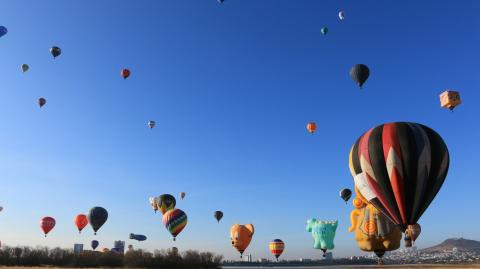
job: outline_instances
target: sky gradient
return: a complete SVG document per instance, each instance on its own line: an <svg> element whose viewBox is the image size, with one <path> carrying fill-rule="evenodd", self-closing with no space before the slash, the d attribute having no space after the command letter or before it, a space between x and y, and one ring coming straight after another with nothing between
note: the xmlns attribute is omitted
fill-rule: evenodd
<svg viewBox="0 0 480 269"><path fill-rule="evenodd" d="M282 258L321 258L321 251L312 249L313 239L305 230L305 221L312 217L339 221L334 257L360 255L353 233L348 233L351 204L346 205L337 194L342 187L354 188L348 167L348 153L351 146L365 130L386 122L411 121L430 126L443 137L450 151L451 165L446 181L436 198L421 219L422 233L417 243L419 247L427 247L450 237L461 237L479 240L477 205L479 148L480 76L478 68L480 38L479 1L402 1L226 0L222 6L216 0L120 1L5 0L0 5L0 23L10 30L0 41L0 205L6 208L0 215L0 240L7 245L41 245L71 247L75 242L88 244L94 238L100 241L100 247L113 247L113 240L121 239L145 249L168 248L210 250L230 258L238 258L238 252L230 246L229 229L233 223L254 223L256 232L246 253L256 258L273 258L268 250L268 242L278 237L287 244ZM189 224L174 243L162 223L160 214L154 214L148 203L148 197L168 192L178 197L180 191L186 192L185 200L177 200L177 206L188 214ZM109 218L96 237L88 226L80 236L73 225L73 217L93 206L104 206L109 212ZM460 90L463 103L452 113L439 107L439 95L446 87ZM359 62L370 66L371 75L361 91L348 75L350 67ZM56 217L57 225L45 240L39 227L39 219L44 216ZM127 239L130 232L147 235L148 240L138 244ZM54 61L48 51L51 46L61 46L63 54ZM317 122L318 132L311 136L304 126L310 121ZM214 210L223 210L224 217L218 225L213 217ZM123 81L119 71L125 67L132 71L131 77ZM36 103L38 97L46 97L47 103L41 110ZM151 131L147 126L148 120L155 120L158 126ZM346 18L342 23L337 16L339 10L345 10ZM31 65L27 74L19 70L22 63ZM329 27L328 35L322 36L319 29Z"/></svg>

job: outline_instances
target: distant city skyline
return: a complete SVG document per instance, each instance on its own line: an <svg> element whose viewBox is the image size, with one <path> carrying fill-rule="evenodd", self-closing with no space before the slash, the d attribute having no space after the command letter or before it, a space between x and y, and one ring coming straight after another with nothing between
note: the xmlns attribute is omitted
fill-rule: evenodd
<svg viewBox="0 0 480 269"><path fill-rule="evenodd" d="M272 258L267 244L277 237L286 243L281 259L322 258L322 252L313 248L312 235L304 230L307 219L339 220L333 257L343 257L367 255L358 249L354 233L349 233L351 200L346 204L338 195L342 188L354 188L348 166L348 154L351 146L363 132L384 122L409 121L425 124L438 132L447 144L451 160L449 173L440 192L420 220L423 231L415 244L420 248L434 245L451 236L480 240L475 199L480 187L477 170L480 129L477 123L480 115L478 65L480 37L479 1L388 1L227 0L221 5L216 0L152 1L113 1L5 0L0 11L0 24L8 28L8 33L0 38L0 207L0 240L2 244L72 248L74 243L82 243L87 250L93 238L100 242L98 249L109 247L117 240L148 250L176 247L180 250L194 249L222 254L227 259L239 259L240 254L230 245L229 230L231 225L253 223L256 232L245 253L257 258ZM177 206L188 214L188 223L175 242L162 223L162 215L151 210L148 198L168 192L177 198ZM108 220L95 237L90 226L79 234L73 222L74 215L87 212L94 205L108 209ZM454 112L440 108L439 95L447 88L459 91L463 102ZM358 62L370 66L370 77L360 90L349 76L349 69ZM45 216L55 217L56 225L45 239L38 223ZM140 242L129 239L130 232L146 235L148 240ZM48 49L59 46L63 53L54 60ZM317 122L316 134L308 134L307 122ZM224 218L218 224L213 215L215 210L223 210ZM124 67L132 72L126 80L119 74ZM40 109L36 101L42 96L47 103ZM337 14L344 9L345 20L340 21ZM28 72L22 72L22 64L29 64ZM329 32L322 36L321 28L327 26ZM156 125L152 130L147 124L152 119ZM185 200L178 197L180 192L186 192Z"/></svg>

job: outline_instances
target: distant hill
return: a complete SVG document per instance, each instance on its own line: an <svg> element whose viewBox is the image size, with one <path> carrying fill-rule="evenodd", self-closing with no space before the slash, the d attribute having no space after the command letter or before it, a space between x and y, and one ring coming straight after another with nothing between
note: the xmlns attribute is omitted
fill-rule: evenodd
<svg viewBox="0 0 480 269"><path fill-rule="evenodd" d="M439 252L450 251L455 247L460 251L471 251L475 252L480 253L480 241L471 240L462 238L454 238L443 241L441 244L421 250L424 252Z"/></svg>

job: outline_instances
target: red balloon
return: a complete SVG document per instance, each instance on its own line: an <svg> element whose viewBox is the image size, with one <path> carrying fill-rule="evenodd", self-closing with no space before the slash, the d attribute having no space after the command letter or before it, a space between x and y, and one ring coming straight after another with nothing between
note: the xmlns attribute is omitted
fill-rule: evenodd
<svg viewBox="0 0 480 269"><path fill-rule="evenodd" d="M87 226L88 222L88 220L87 216L83 214L79 214L74 218L74 222L77 227L79 231L79 233L81 232L83 228Z"/></svg>
<svg viewBox="0 0 480 269"><path fill-rule="evenodd" d="M125 69L125 68L121 70L121 76L125 79L129 77L131 72L130 71L129 69Z"/></svg>
<svg viewBox="0 0 480 269"><path fill-rule="evenodd" d="M46 237L49 232L53 229L56 223L55 219L51 217L43 217L40 222L40 226L44 233Z"/></svg>

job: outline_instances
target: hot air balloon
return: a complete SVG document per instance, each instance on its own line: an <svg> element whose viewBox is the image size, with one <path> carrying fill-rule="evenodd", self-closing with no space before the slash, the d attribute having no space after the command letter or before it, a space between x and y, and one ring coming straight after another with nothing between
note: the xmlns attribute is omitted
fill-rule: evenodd
<svg viewBox="0 0 480 269"><path fill-rule="evenodd" d="M340 191L340 196L345 202L349 202L348 201L350 198L352 194L352 191L349 189L345 188Z"/></svg>
<svg viewBox="0 0 480 269"><path fill-rule="evenodd" d="M225 0L217 0L218 2L222 4L224 1Z"/></svg>
<svg viewBox="0 0 480 269"><path fill-rule="evenodd" d="M39 98L37 102L38 102L39 107L42 108L46 103L46 99L42 97L43 98Z"/></svg>
<svg viewBox="0 0 480 269"><path fill-rule="evenodd" d="M323 253L324 258L326 251L334 249L334 244L333 242L338 224L338 221L321 221L314 218L307 221L306 231L311 233L314 239L314 248L322 250L324 254Z"/></svg>
<svg viewBox="0 0 480 269"><path fill-rule="evenodd" d="M180 196L182 200L183 200L186 194L185 192L180 192Z"/></svg>
<svg viewBox="0 0 480 269"><path fill-rule="evenodd" d="M350 71L350 76L357 84L360 88L361 89L363 85L366 81L368 78L370 73L369 69L366 65L362 64L357 64L353 66Z"/></svg>
<svg viewBox="0 0 480 269"><path fill-rule="evenodd" d="M1 206L0 207L0 212L2 212L4 208Z"/></svg>
<svg viewBox="0 0 480 269"><path fill-rule="evenodd" d="M21 67L22 72L24 73L28 71L29 69L29 65L27 64L22 64Z"/></svg>
<svg viewBox="0 0 480 269"><path fill-rule="evenodd" d="M152 207L155 213L157 212L158 208L157 204L159 199L158 197L150 197L149 200L150 204Z"/></svg>
<svg viewBox="0 0 480 269"><path fill-rule="evenodd" d="M221 211L215 211L214 213L214 217L217 221L218 222L222 219L223 215L223 212Z"/></svg>
<svg viewBox="0 0 480 269"><path fill-rule="evenodd" d="M345 13L342 9L342 11L339 11L338 16L341 21L343 21L345 18Z"/></svg>
<svg viewBox="0 0 480 269"><path fill-rule="evenodd" d="M129 238L129 239L133 239L139 241L144 241L148 238L144 235L130 233Z"/></svg>
<svg viewBox="0 0 480 269"><path fill-rule="evenodd" d="M50 50L50 52L54 58L54 59L60 55L61 55L62 52L60 48L56 46L53 46Z"/></svg>
<svg viewBox="0 0 480 269"><path fill-rule="evenodd" d="M46 237L49 232L53 229L56 223L54 218L50 217L46 216L48 217L43 217L40 222L40 226Z"/></svg>
<svg viewBox="0 0 480 269"><path fill-rule="evenodd" d="M88 221L92 227L94 231L95 236L97 232L107 220L108 218L108 214L107 210L101 207L94 207L90 209L88 217Z"/></svg>
<svg viewBox="0 0 480 269"><path fill-rule="evenodd" d="M350 152L349 163L351 173L354 178L355 185L364 198L393 222L401 227L404 232L409 225L415 225L433 200L440 189L447 175L449 164L449 153L446 145L438 133L426 126L417 123L403 122L396 122L381 125L369 130L360 137L352 147Z"/></svg>
<svg viewBox="0 0 480 269"><path fill-rule="evenodd" d="M131 73L129 69L124 68L124 69L121 70L121 76L125 79L127 79L130 75Z"/></svg>
<svg viewBox="0 0 480 269"><path fill-rule="evenodd" d="M187 224L187 215L182 210L178 209L173 209L168 211L163 215L162 222L170 233L171 233L173 237L173 241L177 240L176 239L176 236L184 229Z"/></svg>
<svg viewBox="0 0 480 269"><path fill-rule="evenodd" d="M0 37L1 37L7 34L8 32L7 28L4 26L0 26Z"/></svg>
<svg viewBox="0 0 480 269"><path fill-rule="evenodd" d="M155 127L156 123L155 121L151 120L147 122L149 123L147 124L150 129L153 129Z"/></svg>
<svg viewBox="0 0 480 269"><path fill-rule="evenodd" d="M314 122L309 122L306 127L308 132L312 134L316 132L317 128L316 123Z"/></svg>
<svg viewBox="0 0 480 269"><path fill-rule="evenodd" d="M461 100L460 95L458 91L447 90L440 94L440 100L442 109L443 108L447 108L453 111L453 109L457 106L461 104Z"/></svg>
<svg viewBox="0 0 480 269"><path fill-rule="evenodd" d="M379 265L383 264L382 257L386 251L392 251L399 248L402 235L402 233L399 226L390 221L389 219L365 199L360 193L357 187L355 187L356 198L353 199L352 203L355 209L353 209L350 215L351 222L351 226L348 231L351 232L355 232L355 239L360 249L369 252L373 252L377 255Z"/></svg>
<svg viewBox="0 0 480 269"><path fill-rule="evenodd" d="M322 27L321 29L321 33L324 35L326 35L328 32L328 28L326 27Z"/></svg>
<svg viewBox="0 0 480 269"><path fill-rule="evenodd" d="M98 246L99 244L100 243L96 240L92 240L91 242L91 246L94 251Z"/></svg>
<svg viewBox="0 0 480 269"><path fill-rule="evenodd" d="M282 240L278 239L274 239L273 241L269 243L269 249L276 259L278 262L278 257L283 253L285 244L284 243Z"/></svg>
<svg viewBox="0 0 480 269"><path fill-rule="evenodd" d="M176 205L176 200L173 195L167 194L162 194L159 198L157 204L158 209L164 214L169 210L174 209Z"/></svg>
<svg viewBox="0 0 480 269"><path fill-rule="evenodd" d="M81 233L82 229L87 226L88 222L87 216L83 214L79 214L74 218L74 222L76 226L78 229L79 233Z"/></svg>
<svg viewBox="0 0 480 269"><path fill-rule="evenodd" d="M408 226L405 232L405 244L407 247L411 247L412 245L412 240L414 243L416 239L417 239L421 232L421 227L418 223L414 225L408 225Z"/></svg>
<svg viewBox="0 0 480 269"><path fill-rule="evenodd" d="M240 253L242 258L243 253L250 243L254 233L254 226L251 224L242 225L238 224L236 224L231 227L230 232L230 237L232 246L237 249Z"/></svg>

